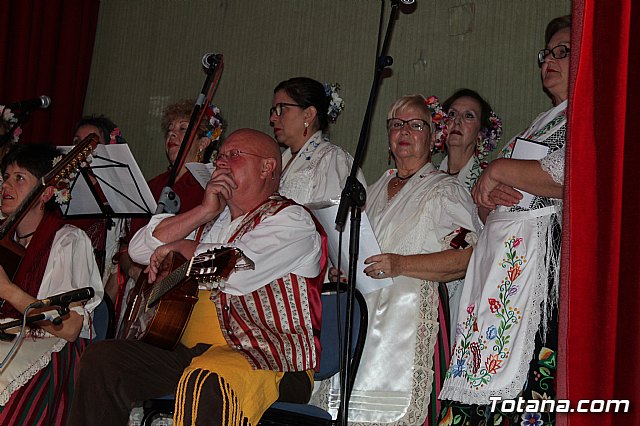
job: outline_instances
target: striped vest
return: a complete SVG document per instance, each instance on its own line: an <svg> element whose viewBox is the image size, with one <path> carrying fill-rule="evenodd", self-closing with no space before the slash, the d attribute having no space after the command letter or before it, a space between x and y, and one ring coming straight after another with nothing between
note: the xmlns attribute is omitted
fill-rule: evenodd
<svg viewBox="0 0 640 426"><path fill-rule="evenodd" d="M316 227L322 238L321 274L314 278L306 278L290 273L269 283L257 290L242 296L235 296L220 292L214 298L224 338L230 346L242 352L253 368L287 372L296 371L304 371L316 367L320 353L319 335L321 322L321 306L320 291L327 263L326 235L320 225L316 223ZM228 242L233 242L252 230L265 218L276 214L284 208L296 203L278 195L274 195L246 216Z"/></svg>

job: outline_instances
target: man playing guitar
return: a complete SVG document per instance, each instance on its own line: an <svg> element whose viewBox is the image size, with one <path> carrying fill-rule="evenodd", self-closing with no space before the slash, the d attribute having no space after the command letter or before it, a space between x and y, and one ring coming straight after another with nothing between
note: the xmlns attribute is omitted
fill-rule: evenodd
<svg viewBox="0 0 640 426"><path fill-rule="evenodd" d="M313 369L317 366L319 357L320 288L326 265L326 240L310 214L304 208L277 194L281 170L280 151L275 141L264 133L242 128L230 135L221 148L201 205L179 215L158 215L133 238L129 250L135 261L146 264L150 282L157 279L163 259L169 252L177 252L188 258L221 245L238 248L255 263L255 269L235 271L223 282L213 288L209 285L201 286L199 298L179 344L173 350L164 350L134 339L104 341L91 346L81 361L70 425L126 424L131 403L176 392L175 424L257 424L263 412L275 401L306 402L311 394ZM203 226L202 237L196 242L196 231Z"/></svg>

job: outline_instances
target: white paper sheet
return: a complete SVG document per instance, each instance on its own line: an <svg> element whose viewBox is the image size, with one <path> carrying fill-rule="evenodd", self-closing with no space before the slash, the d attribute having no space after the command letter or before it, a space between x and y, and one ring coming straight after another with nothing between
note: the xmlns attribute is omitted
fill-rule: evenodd
<svg viewBox="0 0 640 426"><path fill-rule="evenodd" d="M156 209L156 202L127 144L114 144L112 145L98 145L94 151L90 167L97 178L101 189L115 215L123 216L132 214L147 213L153 214ZM77 176L71 192L71 200L68 206L63 206L63 212L69 216L78 215L101 214L102 212L87 182L82 176ZM57 147L65 153L69 152L73 146Z"/></svg>
<svg viewBox="0 0 640 426"><path fill-rule="evenodd" d="M356 287L361 293L366 294L394 284L391 278L374 279L366 275L363 271L365 267L364 260L371 256L382 253L375 237L366 213L362 211L361 219L358 264L357 268ZM338 208L337 204L323 205L311 204L307 206L322 225L328 237L329 256L332 264L336 267L338 258L338 249L340 234L335 227L335 220ZM349 265L350 218L348 215L342 236L342 245L341 268L344 271L349 271Z"/></svg>
<svg viewBox="0 0 640 426"><path fill-rule="evenodd" d="M545 157L548 153L548 146L526 139L517 137L511 158L513 159L526 160L539 160ZM524 191L520 191L523 195L523 197L517 205L524 208L528 208L534 197L533 195Z"/></svg>
<svg viewBox="0 0 640 426"><path fill-rule="evenodd" d="M211 175L215 169L214 163L206 163L208 164L200 163L193 162L191 163L186 163L185 166L188 170L200 184L204 189L211 178Z"/></svg>

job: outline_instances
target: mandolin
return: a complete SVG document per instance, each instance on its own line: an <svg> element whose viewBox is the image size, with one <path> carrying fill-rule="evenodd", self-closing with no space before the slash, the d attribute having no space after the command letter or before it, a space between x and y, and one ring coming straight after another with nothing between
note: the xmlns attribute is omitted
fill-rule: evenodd
<svg viewBox="0 0 640 426"><path fill-rule="evenodd" d="M73 179L78 173L79 169L91 162L91 156L95 147L100 143L97 134L90 134L59 161L53 167L47 174L40 179L42 185L37 185L27 196L20 205L0 226L0 263L11 280L13 278L27 249L12 240L16 227L33 206L37 203L43 191L49 186L59 186Z"/></svg>
<svg viewBox="0 0 640 426"><path fill-rule="evenodd" d="M199 285L218 290L224 288L224 282L234 270L254 269L254 264L238 248L221 247L198 255L189 260L176 252L171 252L164 260L160 268L160 278L154 283L148 283L147 273L141 273L129 296L124 318L117 337L140 340L163 349L173 349L179 343L198 298Z"/></svg>

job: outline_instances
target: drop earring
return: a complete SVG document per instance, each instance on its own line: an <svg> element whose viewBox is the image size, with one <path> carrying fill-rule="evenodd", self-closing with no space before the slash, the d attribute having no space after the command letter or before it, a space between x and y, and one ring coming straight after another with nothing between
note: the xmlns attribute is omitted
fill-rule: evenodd
<svg viewBox="0 0 640 426"><path fill-rule="evenodd" d="M306 137L308 133L308 128L309 124L306 122L304 122L304 126L305 128L303 134L304 137Z"/></svg>

